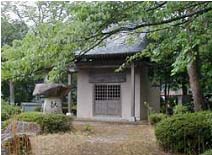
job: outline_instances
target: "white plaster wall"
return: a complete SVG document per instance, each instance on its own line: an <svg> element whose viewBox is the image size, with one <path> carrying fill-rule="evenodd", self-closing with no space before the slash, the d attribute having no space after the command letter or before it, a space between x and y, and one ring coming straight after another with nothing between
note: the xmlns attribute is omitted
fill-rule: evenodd
<svg viewBox="0 0 212 155"><path fill-rule="evenodd" d="M140 84L140 71L139 70L137 71L136 69L135 80L135 114L136 120L140 120L140 109L141 103L140 105L141 101L141 99L140 92L141 91L140 87L141 89Z"/></svg>
<svg viewBox="0 0 212 155"><path fill-rule="evenodd" d="M128 120L132 119L131 118L131 77L130 70L128 70L126 76L126 82L122 83L121 84L121 91L122 111L122 118ZM135 76L135 110L135 115L137 120L140 120L140 75L139 71L136 71Z"/></svg>
<svg viewBox="0 0 212 155"><path fill-rule="evenodd" d="M93 84L89 82L89 71L87 70L82 70L82 69L78 71L77 80L77 117L80 118L94 118L93 115ZM126 74L126 82L120 83L121 85L121 108L122 110L121 119L128 120L132 119L131 118L131 79L130 70L128 70ZM136 85L135 86L135 105L136 109L135 113L137 121L138 120L140 120L140 72L136 71L135 77L135 81Z"/></svg>
<svg viewBox="0 0 212 155"><path fill-rule="evenodd" d="M122 118L128 120L131 115L131 104L130 106L131 100L131 89L130 80L130 76L129 72L127 72L126 77L126 82L122 83L121 86L121 102L122 106L121 104L122 110Z"/></svg>
<svg viewBox="0 0 212 155"><path fill-rule="evenodd" d="M92 110L93 104L93 96L92 92L93 90L93 86L90 82L89 84L89 75L87 70L81 70L78 72L77 79L77 117L82 118L92 118L92 114L93 108Z"/></svg>

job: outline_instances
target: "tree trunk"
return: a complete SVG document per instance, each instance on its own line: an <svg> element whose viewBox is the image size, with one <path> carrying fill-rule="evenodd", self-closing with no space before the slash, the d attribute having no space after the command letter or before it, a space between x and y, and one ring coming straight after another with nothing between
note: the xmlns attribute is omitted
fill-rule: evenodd
<svg viewBox="0 0 212 155"><path fill-rule="evenodd" d="M182 90L182 95L181 104L189 103L190 102L189 97L187 92L188 90L186 85L187 83L187 76L184 74L182 75L183 79L181 80Z"/></svg>
<svg viewBox="0 0 212 155"><path fill-rule="evenodd" d="M165 82L164 95L165 101L165 105L167 105L167 83Z"/></svg>
<svg viewBox="0 0 212 155"><path fill-rule="evenodd" d="M10 97L10 104L13 105L15 104L15 100L14 87L14 83L11 81L9 81Z"/></svg>
<svg viewBox="0 0 212 155"><path fill-rule="evenodd" d="M165 82L164 95L165 99L164 97L165 101L166 112L168 115L168 111L167 98L167 82L165 77Z"/></svg>
<svg viewBox="0 0 212 155"><path fill-rule="evenodd" d="M194 60L188 65L188 69L189 81L192 92L192 94L194 102L194 109L195 111L199 111L203 109L203 97L202 95L200 83L198 71L197 63L196 59Z"/></svg>

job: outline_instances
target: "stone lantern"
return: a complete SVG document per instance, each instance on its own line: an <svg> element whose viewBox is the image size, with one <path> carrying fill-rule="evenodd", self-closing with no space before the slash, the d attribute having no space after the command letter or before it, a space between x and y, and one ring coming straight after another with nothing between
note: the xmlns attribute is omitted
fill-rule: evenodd
<svg viewBox="0 0 212 155"><path fill-rule="evenodd" d="M41 84L36 84L35 88L33 92L33 95L36 96L38 95L44 97L44 101L43 110L44 113L62 113L62 98L68 94L70 90L70 86L68 86L61 84L57 84L53 83L51 84L43 83L39 83Z"/></svg>

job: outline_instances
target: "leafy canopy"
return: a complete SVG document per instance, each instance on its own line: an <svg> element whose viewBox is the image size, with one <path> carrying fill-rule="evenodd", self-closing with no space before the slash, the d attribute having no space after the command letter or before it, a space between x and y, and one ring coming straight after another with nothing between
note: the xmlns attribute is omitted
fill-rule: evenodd
<svg viewBox="0 0 212 155"><path fill-rule="evenodd" d="M2 56L5 61L2 66L3 76L3 80L11 79L15 80L27 77L44 76L47 72L51 80L58 81L66 70L67 65L75 60L74 52L80 50L82 55L83 54L94 47L103 43L105 39L121 32L129 31L133 35L146 32L150 43L145 51L139 53L129 58L127 62L120 68L122 68L132 61L145 57L150 57L152 61L159 63L164 63L166 59L172 58L172 74L185 70L188 63L196 57L198 51L201 58L208 57L209 53L211 38L211 22L207 19L211 19L212 3L208 2L87 2L74 2L70 3L62 2L37 2L37 7L42 6L40 10L48 10L46 20L36 20L33 30L29 32L23 40L19 41L14 41L12 46L7 46L3 47L3 52ZM65 13L61 21L54 17L61 14L55 10L61 10ZM207 58L206 63L202 69L205 71L211 68ZM211 71L208 73L204 72L204 76L211 76ZM27 13L28 19L30 19L30 14ZM33 11L28 9L28 12Z"/></svg>

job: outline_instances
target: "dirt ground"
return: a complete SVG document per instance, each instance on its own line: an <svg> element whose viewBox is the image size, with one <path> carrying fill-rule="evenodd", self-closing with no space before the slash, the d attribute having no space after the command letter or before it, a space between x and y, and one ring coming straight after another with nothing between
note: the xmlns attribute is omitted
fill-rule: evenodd
<svg viewBox="0 0 212 155"><path fill-rule="evenodd" d="M73 130L69 133L57 134L40 135L31 138L32 149L33 155L170 155L166 153L159 149L154 134L154 130L152 126L146 125L119 124L115 123L90 122L75 122L73 126Z"/></svg>

